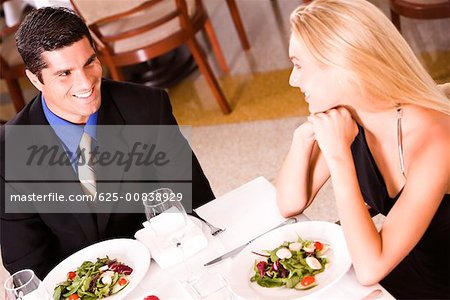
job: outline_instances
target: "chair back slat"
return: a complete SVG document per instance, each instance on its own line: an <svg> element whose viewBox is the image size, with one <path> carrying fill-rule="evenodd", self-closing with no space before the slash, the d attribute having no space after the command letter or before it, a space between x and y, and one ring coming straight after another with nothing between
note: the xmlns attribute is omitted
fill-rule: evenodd
<svg viewBox="0 0 450 300"><path fill-rule="evenodd" d="M146 32L155 28L169 21L178 17L179 16L178 12L175 11L155 21L136 28L112 35L102 35L102 39L106 42L112 42L126 38L128 38Z"/></svg>
<svg viewBox="0 0 450 300"><path fill-rule="evenodd" d="M3 38L11 35L15 33L19 27L20 23L11 27L8 27L6 26L0 30L0 43L2 38L3 40Z"/></svg>
<svg viewBox="0 0 450 300"><path fill-rule="evenodd" d="M23 61L18 52L15 42L14 35L21 23L19 23L10 27L5 25L4 27L0 28L0 69L4 69L0 74L0 78L10 78L19 76L9 74L9 71L15 68L16 66L23 65Z"/></svg>
<svg viewBox="0 0 450 300"><path fill-rule="evenodd" d="M139 5L130 9L129 7L124 11L119 12L108 16L106 16L91 23L94 23L100 26L110 22L125 18L139 12L147 9L165 0L152 0L148 1L148 0ZM102 4L104 5L103 9L108 5ZM110 3L106 3L110 5L112 4ZM143 1L145 0L140 0Z"/></svg>
<svg viewBox="0 0 450 300"><path fill-rule="evenodd" d="M136 0L130 1L129 5L124 6L123 1L98 1L76 0L70 0L73 6L77 12L85 21L98 38L105 44L111 43L139 35L152 30L171 21L177 17L189 19L187 7L185 0ZM140 25L133 26L132 28L123 28L119 25L117 30L110 30L106 33L104 29L110 26L114 26L120 22L130 21L137 17L141 17L152 9L157 9L156 4L164 4L161 2L169 2L174 8L160 15L159 14L157 19L149 20ZM103 13L93 12L98 10L103 11ZM180 20L180 24L185 23ZM114 6L118 7L112 8Z"/></svg>
<svg viewBox="0 0 450 300"><path fill-rule="evenodd" d="M133 13L135 9L144 6L150 6L156 4L162 0L110 0L106 1L78 0L70 0L71 4L75 9L83 18L87 25L91 25L100 21L107 20L111 17L116 16L119 18L129 13Z"/></svg>

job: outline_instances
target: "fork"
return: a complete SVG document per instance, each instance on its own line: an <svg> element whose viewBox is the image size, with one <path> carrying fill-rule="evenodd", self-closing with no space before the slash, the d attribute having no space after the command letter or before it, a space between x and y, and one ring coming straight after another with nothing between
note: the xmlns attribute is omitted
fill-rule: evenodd
<svg viewBox="0 0 450 300"><path fill-rule="evenodd" d="M195 210L192 210L192 215L197 218L204 222L210 229L211 235L215 236L224 231L226 230L221 228L216 227L198 215Z"/></svg>

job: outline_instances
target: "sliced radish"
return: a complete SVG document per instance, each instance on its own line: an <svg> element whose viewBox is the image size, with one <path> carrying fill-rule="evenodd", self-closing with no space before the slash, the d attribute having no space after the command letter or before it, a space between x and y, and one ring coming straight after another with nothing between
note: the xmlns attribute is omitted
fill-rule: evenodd
<svg viewBox="0 0 450 300"><path fill-rule="evenodd" d="M287 259L292 257L292 254L290 250L288 249L283 247L278 250L277 249L276 256L280 259Z"/></svg>
<svg viewBox="0 0 450 300"><path fill-rule="evenodd" d="M320 262L314 257L310 256L305 259L306 262L309 267L314 270L318 270L322 268L322 266Z"/></svg>
<svg viewBox="0 0 450 300"><path fill-rule="evenodd" d="M108 265L105 265L101 267L100 266L99 271L102 271L103 272L108 270Z"/></svg>
<svg viewBox="0 0 450 300"><path fill-rule="evenodd" d="M302 244L297 242L294 242L289 244L289 249L292 251L300 251L302 247Z"/></svg>
<svg viewBox="0 0 450 300"><path fill-rule="evenodd" d="M303 249L305 252L312 253L316 250L315 249L314 243L306 243L303 247Z"/></svg>

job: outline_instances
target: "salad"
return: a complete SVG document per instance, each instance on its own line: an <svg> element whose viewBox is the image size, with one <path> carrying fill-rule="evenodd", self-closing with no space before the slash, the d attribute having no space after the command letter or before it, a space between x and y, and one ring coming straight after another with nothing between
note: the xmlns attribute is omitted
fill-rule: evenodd
<svg viewBox="0 0 450 300"><path fill-rule="evenodd" d="M77 268L77 270L68 272L66 281L60 283L55 287L53 295L53 300L75 300L79 299L84 300L88 300L101 299L117 293L127 286L129 282L128 277L133 271L133 269L115 259L111 259L107 256L104 258L97 258L96 262L87 261L83 262L81 266Z"/></svg>
<svg viewBox="0 0 450 300"><path fill-rule="evenodd" d="M255 273L250 279L251 282L255 282L260 286L269 288L276 287L280 287L293 288L301 290L309 289L318 286L314 275L324 272L329 262L327 256L329 250L329 246L318 241L303 240L299 237L297 241L293 242L285 242L273 250L264 250L265 254L253 252L255 254L266 258L262 260L255 260L254 269Z"/></svg>

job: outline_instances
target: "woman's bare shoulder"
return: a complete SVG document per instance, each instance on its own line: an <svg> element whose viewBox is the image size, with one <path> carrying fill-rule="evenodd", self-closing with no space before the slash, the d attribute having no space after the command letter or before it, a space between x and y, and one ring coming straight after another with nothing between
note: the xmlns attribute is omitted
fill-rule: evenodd
<svg viewBox="0 0 450 300"><path fill-rule="evenodd" d="M421 147L425 146L424 143L445 146L450 142L450 116L440 112L415 106L410 106L405 109L404 117L406 130L405 131L405 136L412 142L412 146Z"/></svg>
<svg viewBox="0 0 450 300"><path fill-rule="evenodd" d="M424 157L430 165L436 165L450 169L450 157L448 154L448 149L450 149L450 117L443 113L418 107L410 107L404 111L410 115L404 118L407 120L406 126L405 139L407 144L403 147L410 150L410 163L414 163L414 160L423 161L419 158Z"/></svg>
<svg viewBox="0 0 450 300"><path fill-rule="evenodd" d="M449 136L450 124L450 116L438 111L416 107L411 107L411 115L412 119L408 120L414 124L410 127L413 127L418 138L433 139L439 138L442 141L448 140Z"/></svg>

